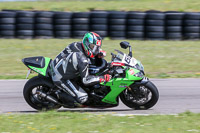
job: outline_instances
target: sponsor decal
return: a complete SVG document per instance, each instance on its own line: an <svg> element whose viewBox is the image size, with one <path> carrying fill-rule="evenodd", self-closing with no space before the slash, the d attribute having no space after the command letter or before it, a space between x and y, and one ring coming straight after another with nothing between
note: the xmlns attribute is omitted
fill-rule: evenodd
<svg viewBox="0 0 200 133"><path fill-rule="evenodd" d="M122 88L126 88L127 86L127 84L125 83L121 83L119 87Z"/></svg>
<svg viewBox="0 0 200 133"><path fill-rule="evenodd" d="M120 85L119 87L122 88L127 88L127 86Z"/></svg>
<svg viewBox="0 0 200 133"><path fill-rule="evenodd" d="M114 66L125 66L124 63L114 62L110 63Z"/></svg>
<svg viewBox="0 0 200 133"><path fill-rule="evenodd" d="M101 40L97 40L97 41L96 45L99 46L101 46Z"/></svg>
<svg viewBox="0 0 200 133"><path fill-rule="evenodd" d="M130 70L129 71L131 75L135 74L134 70L132 69Z"/></svg>

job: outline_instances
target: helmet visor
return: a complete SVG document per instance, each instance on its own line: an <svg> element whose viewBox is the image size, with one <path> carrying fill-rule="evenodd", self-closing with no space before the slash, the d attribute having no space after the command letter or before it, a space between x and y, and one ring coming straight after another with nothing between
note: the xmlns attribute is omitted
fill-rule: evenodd
<svg viewBox="0 0 200 133"><path fill-rule="evenodd" d="M99 53L100 49L100 47L94 44L89 44L89 46L93 54L96 55Z"/></svg>
<svg viewBox="0 0 200 133"><path fill-rule="evenodd" d="M89 47L92 51L94 49L95 45L96 44L89 44Z"/></svg>

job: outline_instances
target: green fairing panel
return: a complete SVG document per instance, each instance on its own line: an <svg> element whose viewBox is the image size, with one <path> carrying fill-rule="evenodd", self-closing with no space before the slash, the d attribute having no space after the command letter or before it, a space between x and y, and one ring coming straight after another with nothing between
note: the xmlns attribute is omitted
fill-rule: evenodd
<svg viewBox="0 0 200 133"><path fill-rule="evenodd" d="M46 76L46 72L49 64L51 60L51 58L45 57L45 67L41 68L39 68L28 65L29 68L38 73L44 76Z"/></svg>
<svg viewBox="0 0 200 133"><path fill-rule="evenodd" d="M117 104L116 97L117 99L117 97L121 92L127 88L127 86L131 85L133 82L134 81L126 81L122 79L124 78L116 78L112 80L111 81L106 83L106 86L110 86L111 90L105 97L102 101L108 103L113 104Z"/></svg>
<svg viewBox="0 0 200 133"><path fill-rule="evenodd" d="M138 70L133 68L129 68L131 69L126 70L126 77L124 78L115 78L106 83L106 86L110 86L111 90L105 97L102 101L108 103L113 104L117 104L117 103L116 99L119 94L129 86L134 83L134 81L140 80L143 78L137 77L136 77L133 75L141 71ZM104 83L100 83L103 85L104 85Z"/></svg>
<svg viewBox="0 0 200 133"><path fill-rule="evenodd" d="M137 77L133 75L140 72L140 71L136 69L132 68L131 68L127 70L126 73L127 80L132 80L137 81L143 79L141 77Z"/></svg>

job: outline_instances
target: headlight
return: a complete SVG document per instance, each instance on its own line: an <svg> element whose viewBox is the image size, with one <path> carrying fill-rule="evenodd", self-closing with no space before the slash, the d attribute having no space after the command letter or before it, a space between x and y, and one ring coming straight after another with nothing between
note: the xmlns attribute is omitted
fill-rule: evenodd
<svg viewBox="0 0 200 133"><path fill-rule="evenodd" d="M136 64L134 68L135 68L141 71L144 71L144 68L142 64L140 63L138 64Z"/></svg>
<svg viewBox="0 0 200 133"><path fill-rule="evenodd" d="M139 72L135 74L134 75L134 76L143 78L144 76L143 72Z"/></svg>

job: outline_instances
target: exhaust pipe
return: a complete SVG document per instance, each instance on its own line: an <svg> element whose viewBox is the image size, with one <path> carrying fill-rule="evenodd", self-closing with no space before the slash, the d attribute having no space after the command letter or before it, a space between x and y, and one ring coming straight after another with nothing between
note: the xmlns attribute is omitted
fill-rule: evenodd
<svg viewBox="0 0 200 133"><path fill-rule="evenodd" d="M52 102L60 105L63 105L54 98L40 91L38 91L35 93L42 97Z"/></svg>

